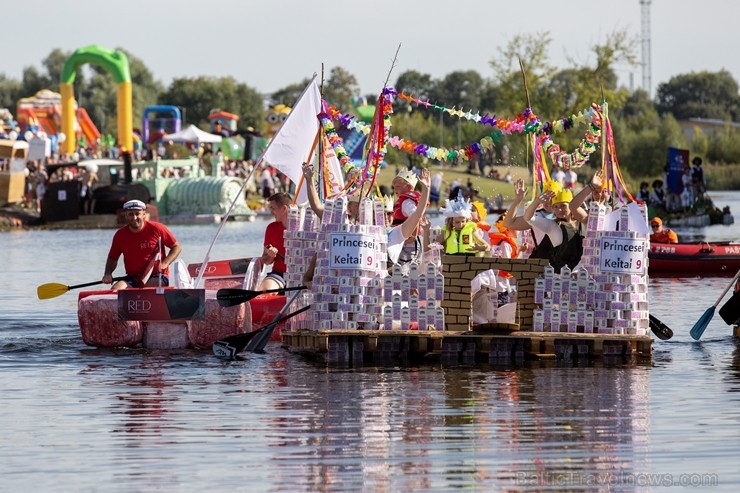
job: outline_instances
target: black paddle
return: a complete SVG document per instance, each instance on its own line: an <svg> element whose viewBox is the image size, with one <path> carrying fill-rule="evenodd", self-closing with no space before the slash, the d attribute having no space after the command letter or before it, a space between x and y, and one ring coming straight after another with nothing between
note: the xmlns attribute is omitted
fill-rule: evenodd
<svg viewBox="0 0 740 493"><path fill-rule="evenodd" d="M309 305L273 321L258 330L242 334L233 335L215 342L212 347L214 355L234 359L239 352L243 351L256 336L266 335L266 342L276 326L292 317L301 313L309 309L310 305Z"/></svg>
<svg viewBox="0 0 740 493"><path fill-rule="evenodd" d="M216 298L220 306L225 307L235 306L248 301L262 294L273 293L306 289L306 286L297 286L293 287L290 287L268 290L257 291L234 288L223 288L218 290Z"/></svg>
<svg viewBox="0 0 740 493"><path fill-rule="evenodd" d="M740 269L733 278L730 284L725 289L717 300L714 305L707 309L704 313L691 329L690 334L694 340L698 341L713 318L716 308L729 290L733 287L736 281L740 276Z"/></svg>
<svg viewBox="0 0 740 493"><path fill-rule="evenodd" d="M649 324L652 331L659 339L664 340L670 340L673 336L673 331L666 325L661 321L652 315L649 315Z"/></svg>

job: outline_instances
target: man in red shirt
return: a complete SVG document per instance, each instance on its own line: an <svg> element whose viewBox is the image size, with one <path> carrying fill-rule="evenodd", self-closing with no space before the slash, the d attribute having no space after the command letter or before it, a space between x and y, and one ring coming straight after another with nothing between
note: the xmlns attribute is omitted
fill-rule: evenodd
<svg viewBox="0 0 740 493"><path fill-rule="evenodd" d="M113 282L112 274L117 266L119 257L123 254L126 274L125 279L115 282L111 288L115 290L133 287L156 286L160 283L165 286L169 285L168 274L168 268L180 254L182 247L171 232L162 224L145 220L146 206L141 200L130 200L123 205L127 224L115 232L106 263L102 282L109 284ZM170 250L165 257L164 250L166 246Z"/></svg>
<svg viewBox="0 0 740 493"><path fill-rule="evenodd" d="M264 251L262 257L262 262L266 265L272 265L272 270L262 282L260 289L265 290L285 288L284 275L286 271L285 258L284 233L287 227L288 221L288 213L292 200L288 194L283 192L279 192L270 196L267 200L269 208L275 219L266 228L264 240Z"/></svg>
<svg viewBox="0 0 740 493"><path fill-rule="evenodd" d="M650 241L657 243L678 243L678 238L676 233L672 230L668 228L664 228L661 218L655 216L650 222L653 232L650 236Z"/></svg>

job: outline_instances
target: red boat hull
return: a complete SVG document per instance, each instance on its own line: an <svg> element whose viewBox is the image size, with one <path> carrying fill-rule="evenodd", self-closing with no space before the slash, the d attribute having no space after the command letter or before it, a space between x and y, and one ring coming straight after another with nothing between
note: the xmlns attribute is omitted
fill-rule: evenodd
<svg viewBox="0 0 740 493"><path fill-rule="evenodd" d="M217 340L230 336L256 330L270 323L286 302L285 296L271 295L260 295L246 303L232 307L221 307L215 297L216 291L207 291L204 319L168 322L123 321L119 319L117 292L110 290L80 291L78 302L78 316L83 342L88 345L98 347L132 347L141 346L156 349L179 349L187 347L208 348ZM281 332L287 322L283 322L276 327L270 340L279 341Z"/></svg>
<svg viewBox="0 0 740 493"><path fill-rule="evenodd" d="M712 243L680 243L676 244L651 242L649 254L649 274L653 276L670 276L674 277L689 276L709 276L720 277L725 276L732 277L740 268L740 245L728 242Z"/></svg>

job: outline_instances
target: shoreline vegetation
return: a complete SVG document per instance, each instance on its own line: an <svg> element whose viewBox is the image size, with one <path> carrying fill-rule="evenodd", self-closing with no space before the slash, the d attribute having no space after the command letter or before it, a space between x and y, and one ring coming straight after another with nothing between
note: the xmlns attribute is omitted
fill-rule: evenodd
<svg viewBox="0 0 740 493"><path fill-rule="evenodd" d="M469 178L472 182L473 187L479 191L478 197L482 200L489 199L492 203L495 196L501 194L504 198L504 206L508 208L513 197L513 183L508 183L502 180L481 176L477 170L469 174L466 162L458 166L440 165L433 162L430 167L432 175L441 170L445 175L440 203L442 207L450 183L457 179L465 186ZM740 190L740 164L704 164L704 169L710 197L713 190ZM44 227L40 223L38 215L18 206L10 206L0 208L0 231L10 231L25 227ZM498 165L493 167L501 178L510 172L513 182L522 177L526 183L531 180L528 168L516 165ZM390 165L379 172L377 184L391 190L391 182L397 173L396 169L401 166ZM661 176L634 178L625 173L628 188L634 196L638 192L640 180L651 182ZM595 171L593 167L585 166L576 170L578 174L579 188L589 181ZM718 208L722 208L723 204L714 204Z"/></svg>

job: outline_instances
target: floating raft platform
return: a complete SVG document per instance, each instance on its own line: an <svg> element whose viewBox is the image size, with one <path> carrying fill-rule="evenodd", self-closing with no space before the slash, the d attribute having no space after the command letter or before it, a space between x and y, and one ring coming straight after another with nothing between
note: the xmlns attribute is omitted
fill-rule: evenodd
<svg viewBox="0 0 740 493"><path fill-rule="evenodd" d="M604 361L650 359L652 350L652 338L645 335L540 332L518 331L506 333L497 333L470 331L331 330L303 330L283 332L282 343L287 350L325 363L355 365L392 363L437 362L450 365L481 363L508 365L527 361L554 360L574 361L583 359Z"/></svg>

